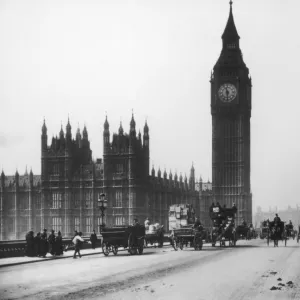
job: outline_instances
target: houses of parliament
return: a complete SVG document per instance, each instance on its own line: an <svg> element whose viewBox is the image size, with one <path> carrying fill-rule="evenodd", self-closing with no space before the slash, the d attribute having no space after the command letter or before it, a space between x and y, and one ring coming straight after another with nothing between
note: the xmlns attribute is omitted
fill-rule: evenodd
<svg viewBox="0 0 300 300"><path fill-rule="evenodd" d="M35 175L30 171L21 176L17 171L14 176L6 176L2 170L1 177L0 193L1 201L1 240L18 239L23 239L26 233L31 229L37 232L44 228L60 230L63 236L72 236L75 230L80 230L86 235L90 234L94 228L98 232L102 221L109 226L131 224L136 216L142 222L147 216L153 221L164 225L168 230L168 214L170 205L180 203L189 203L193 205L198 215L203 215L204 210L208 208L210 197L210 185L203 183L201 179L196 184L195 169L191 166L189 178L165 171L150 169L150 141L149 128L146 121L143 130L143 135L137 134L135 121L132 115L128 134L125 132L121 123L117 133L111 134L107 116L103 128L103 158L93 161L87 129L85 126L82 132L78 129L74 138L69 120L64 132L62 127L57 137L53 137L49 146L45 120L41 132L41 175ZM106 195L108 206L103 220L96 204L102 192Z"/></svg>
<svg viewBox="0 0 300 300"><path fill-rule="evenodd" d="M143 130L143 136L137 133L133 114L126 134L121 123L117 133L111 133L107 116L103 128L103 158L93 162L87 128L83 129L82 134L78 129L73 139L69 119L65 131L60 130L58 137L52 139L50 146L48 144L47 128L44 120L41 135L41 175L34 175L31 171L21 176L16 172L14 176L5 176L3 170L0 177L0 240L24 238L24 234L29 230L39 231L44 228L60 230L64 236L71 236L76 229L88 235L93 229L98 230L103 221L107 226L130 224L136 216L142 222L147 216L154 222L160 222L168 231L168 213L170 204L191 203L204 226L211 226L208 214L210 204L214 201L226 206L237 205L237 224L243 218L252 223L252 197L250 177L250 124L252 104L252 81L240 48L240 39L234 21L231 2L229 16L222 37L222 46L221 53L213 69L210 81L211 87L212 143L212 183L203 183L201 179L197 182L195 176L195 170L192 165L188 179L165 171L150 169L150 141L149 128L146 121ZM100 213L97 206L98 198L103 192L108 202L105 220L101 220Z"/></svg>

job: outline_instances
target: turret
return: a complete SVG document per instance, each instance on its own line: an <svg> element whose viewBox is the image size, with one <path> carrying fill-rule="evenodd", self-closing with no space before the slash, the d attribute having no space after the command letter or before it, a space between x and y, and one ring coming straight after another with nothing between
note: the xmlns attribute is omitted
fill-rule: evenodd
<svg viewBox="0 0 300 300"><path fill-rule="evenodd" d="M149 130L148 125L146 120L144 127L143 142L143 146L148 148L149 150Z"/></svg>
<svg viewBox="0 0 300 300"><path fill-rule="evenodd" d="M47 149L47 128L45 122L45 118L43 123L42 130L41 141L41 145L42 153L44 152L42 151Z"/></svg>
<svg viewBox="0 0 300 300"><path fill-rule="evenodd" d="M84 127L82 134L82 139L88 141L88 132L85 124Z"/></svg>
<svg viewBox="0 0 300 300"><path fill-rule="evenodd" d="M119 131L119 135L122 136L123 136L124 132L122 125L122 122L120 122Z"/></svg>
<svg viewBox="0 0 300 300"><path fill-rule="evenodd" d="M193 165L192 163L191 171L190 172L189 183L189 187L193 192L195 189L195 170Z"/></svg>
<svg viewBox="0 0 300 300"><path fill-rule="evenodd" d="M163 177L166 181L167 179L167 173L165 168L164 171Z"/></svg>
<svg viewBox="0 0 300 300"><path fill-rule="evenodd" d="M68 122L66 126L66 139L67 141L71 141L72 137L71 130L71 126L69 120L69 116L68 118Z"/></svg>
<svg viewBox="0 0 300 300"><path fill-rule="evenodd" d="M32 169L30 169L29 178L30 185L32 188L33 184L33 174Z"/></svg>
<svg viewBox="0 0 300 300"><path fill-rule="evenodd" d="M76 142L79 148L81 148L81 135L79 125L76 133Z"/></svg>
<svg viewBox="0 0 300 300"><path fill-rule="evenodd" d="M19 175L18 170L16 170L15 177L15 183L16 187L19 186Z"/></svg>
<svg viewBox="0 0 300 300"><path fill-rule="evenodd" d="M103 138L104 151L104 154L108 152L109 151L110 143L110 137L109 124L107 119L107 115L105 121L104 125Z"/></svg>
<svg viewBox="0 0 300 300"><path fill-rule="evenodd" d="M159 167L158 172L158 178L161 179L161 171Z"/></svg>
<svg viewBox="0 0 300 300"><path fill-rule="evenodd" d="M5 184L5 175L3 170L2 169L1 176L1 187L4 188Z"/></svg>
<svg viewBox="0 0 300 300"><path fill-rule="evenodd" d="M132 114L132 118L130 124L130 137L132 138L136 137L136 130L135 128L136 124L135 122L133 112Z"/></svg>
<svg viewBox="0 0 300 300"><path fill-rule="evenodd" d="M153 177L155 177L155 172L154 165L152 166L151 175Z"/></svg>

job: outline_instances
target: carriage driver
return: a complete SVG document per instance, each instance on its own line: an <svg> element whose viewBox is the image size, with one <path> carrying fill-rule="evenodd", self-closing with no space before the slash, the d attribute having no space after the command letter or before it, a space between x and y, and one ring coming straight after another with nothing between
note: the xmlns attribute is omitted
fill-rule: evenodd
<svg viewBox="0 0 300 300"><path fill-rule="evenodd" d="M279 224L281 221L281 220L277 213L276 213L274 218L274 222L275 224Z"/></svg>
<svg viewBox="0 0 300 300"><path fill-rule="evenodd" d="M246 227L247 225L247 224L244 218L242 218L242 222L241 225Z"/></svg>
<svg viewBox="0 0 300 300"><path fill-rule="evenodd" d="M133 225L131 226L138 226L139 224L138 220L139 219L135 218L133 220Z"/></svg>
<svg viewBox="0 0 300 300"><path fill-rule="evenodd" d="M293 225L291 220L289 220L289 224L288 225L290 230L293 230Z"/></svg>

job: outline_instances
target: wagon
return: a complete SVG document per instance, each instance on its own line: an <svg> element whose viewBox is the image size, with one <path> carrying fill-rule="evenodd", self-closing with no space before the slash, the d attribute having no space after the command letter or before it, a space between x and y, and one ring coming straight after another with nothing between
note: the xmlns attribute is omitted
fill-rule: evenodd
<svg viewBox="0 0 300 300"><path fill-rule="evenodd" d="M179 249L183 250L184 247L194 247L195 250L201 250L203 245L203 238L206 238L205 237L202 225L197 228L193 228L191 224L190 226L183 227L178 229L173 229L170 237L169 238L171 244L176 252Z"/></svg>
<svg viewBox="0 0 300 300"><path fill-rule="evenodd" d="M274 247L278 246L278 242L279 240L283 240L285 241L285 245L286 247L288 237L287 236L287 232L284 225L284 222L280 221L277 226L276 226L274 222L269 222L269 229L267 237L267 245L269 246L271 240L275 241L274 242Z"/></svg>
<svg viewBox="0 0 300 300"><path fill-rule="evenodd" d="M163 247L164 237L164 232L163 225L162 227L158 229L154 232L152 232L146 231L144 242L144 246L147 247L149 244L152 245L157 243L158 245L158 247Z"/></svg>
<svg viewBox="0 0 300 300"><path fill-rule="evenodd" d="M229 242L229 246L235 246L237 238L236 237L236 231L234 222L234 218L237 210L236 207L230 208L222 208L217 206L212 208L212 210L210 213L210 217L213 223L211 234L211 240L213 248L219 240L220 244L220 247L225 246L227 241Z"/></svg>
<svg viewBox="0 0 300 300"><path fill-rule="evenodd" d="M111 251L115 255L117 255L119 248L122 247L125 249L127 249L130 255L137 254L141 254L143 253L145 234L145 227L141 225L136 225L134 226L110 227L111 228L104 227L101 233L103 237L102 248L103 254L107 257Z"/></svg>
<svg viewBox="0 0 300 300"><path fill-rule="evenodd" d="M248 226L242 225L240 225L236 227L236 238L239 239L244 239L249 240L250 238L250 228Z"/></svg>

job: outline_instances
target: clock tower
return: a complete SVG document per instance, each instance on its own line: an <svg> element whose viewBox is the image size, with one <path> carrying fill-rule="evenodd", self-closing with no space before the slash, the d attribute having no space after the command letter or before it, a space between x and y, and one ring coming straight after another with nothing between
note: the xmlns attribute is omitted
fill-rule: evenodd
<svg viewBox="0 0 300 300"><path fill-rule="evenodd" d="M234 21L232 10L232 1L230 1L230 8L229 17L222 38L222 48L221 53L213 69L211 76L211 103L212 125L212 182L214 201L231 208L234 202L238 208L237 217L238 225L243 217L248 222L252 222L252 198L250 182L250 129L251 107L251 77L249 77L249 70L244 62L239 42L239 36Z"/></svg>

